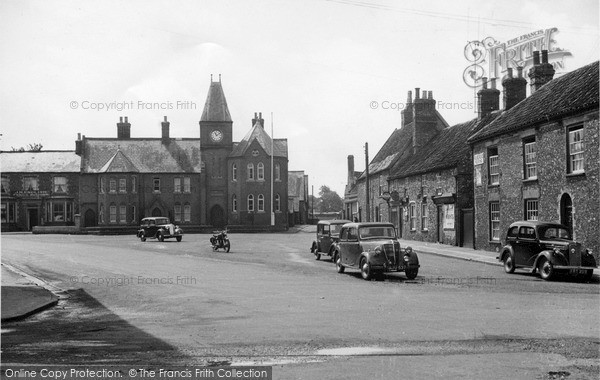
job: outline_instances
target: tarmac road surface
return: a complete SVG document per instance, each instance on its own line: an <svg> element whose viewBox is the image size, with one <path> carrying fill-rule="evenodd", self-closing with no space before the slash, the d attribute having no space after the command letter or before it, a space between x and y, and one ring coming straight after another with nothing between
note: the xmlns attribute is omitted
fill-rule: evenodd
<svg viewBox="0 0 600 380"><path fill-rule="evenodd" d="M551 378L568 373L571 378L597 378L600 371L599 285L597 278L590 284L567 279L547 283L528 273L505 274L501 267L420 253L421 269L417 278L410 282L401 274L391 274L383 281L364 282L356 270L338 275L332 262L315 260L309 249L313 234L231 234L232 252L213 252L208 243L209 235L185 235L182 242L149 240L143 243L132 236L2 235L2 261L67 292L69 299L61 299L57 306L20 322L2 323L2 366L12 363L83 364L106 363L157 366L171 365L254 364L274 365L273 379L436 378Z"/></svg>

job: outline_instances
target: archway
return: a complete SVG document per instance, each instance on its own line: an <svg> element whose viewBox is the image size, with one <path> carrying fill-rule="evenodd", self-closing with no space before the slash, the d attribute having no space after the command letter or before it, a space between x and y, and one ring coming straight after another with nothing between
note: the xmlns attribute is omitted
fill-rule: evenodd
<svg viewBox="0 0 600 380"><path fill-rule="evenodd" d="M87 209L84 215L84 226L87 227L93 227L97 225L96 217L96 213L91 209Z"/></svg>
<svg viewBox="0 0 600 380"><path fill-rule="evenodd" d="M160 208L159 207L155 207L152 211L151 215L153 216L151 217L160 217L162 216L162 212Z"/></svg>
<svg viewBox="0 0 600 380"><path fill-rule="evenodd" d="M226 225L225 214L223 208L219 205L215 205L211 208L210 213L210 223L213 227L218 228L222 228Z"/></svg>

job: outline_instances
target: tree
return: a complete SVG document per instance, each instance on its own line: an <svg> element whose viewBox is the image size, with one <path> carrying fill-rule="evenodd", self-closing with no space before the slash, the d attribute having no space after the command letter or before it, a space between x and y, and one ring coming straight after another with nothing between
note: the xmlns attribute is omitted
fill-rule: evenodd
<svg viewBox="0 0 600 380"><path fill-rule="evenodd" d="M43 146L41 143L34 143L28 145L28 149L26 149L23 147L18 148L12 147L11 148L12 151L17 152L23 152L28 151L35 152L39 152L42 150Z"/></svg>
<svg viewBox="0 0 600 380"><path fill-rule="evenodd" d="M340 196L336 192L331 190L328 186L324 185L320 189L319 193L320 199L320 206L319 210L322 212L340 212L343 208L343 201Z"/></svg>

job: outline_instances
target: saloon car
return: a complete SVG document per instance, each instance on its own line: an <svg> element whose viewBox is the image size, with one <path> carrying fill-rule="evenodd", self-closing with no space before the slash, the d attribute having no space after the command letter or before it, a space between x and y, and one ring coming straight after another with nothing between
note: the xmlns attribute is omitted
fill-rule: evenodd
<svg viewBox="0 0 600 380"><path fill-rule="evenodd" d="M339 239L339 234L341 227L345 224L351 222L348 220L337 219L335 220L327 220L319 221L317 225L316 239L311 246L311 251L315 256L316 260L320 260L321 256L329 256L334 263L335 261L335 254L336 250L335 244Z"/></svg>
<svg viewBox="0 0 600 380"><path fill-rule="evenodd" d="M180 227L170 223L169 219L165 217L148 217L142 219L140 228L138 231L137 235L143 243L148 238L155 238L161 242L168 238L175 238L179 243L182 239L183 231Z"/></svg>
<svg viewBox="0 0 600 380"><path fill-rule="evenodd" d="M558 274L569 274L583 276L587 281L593 276L593 269L597 269L597 264L591 250L584 248L581 243L573 241L570 230L566 226L556 223L551 223L536 221L519 221L511 224L506 235L506 242L497 258L504 263L504 268L507 273L513 273L518 268L529 268L533 274L537 270L543 280L550 280Z"/></svg>
<svg viewBox="0 0 600 380"><path fill-rule="evenodd" d="M370 280L375 277L383 278L384 274L390 272L404 272L408 279L416 278L420 266L417 254L409 246L402 250L392 223L367 222L360 223L348 223L343 225L340 231L339 240L337 244L336 261L337 273L343 273L347 267L359 269L363 279Z"/></svg>

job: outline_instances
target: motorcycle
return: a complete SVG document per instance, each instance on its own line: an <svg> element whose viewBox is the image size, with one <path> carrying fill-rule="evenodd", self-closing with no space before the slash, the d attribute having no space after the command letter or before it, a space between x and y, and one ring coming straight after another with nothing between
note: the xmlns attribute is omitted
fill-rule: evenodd
<svg viewBox="0 0 600 380"><path fill-rule="evenodd" d="M222 231L217 231L213 232L213 236L210 238L210 242L214 251L216 251L219 249L224 249L226 253L230 251L230 242L228 237L227 236L227 232L228 231L224 230Z"/></svg>

